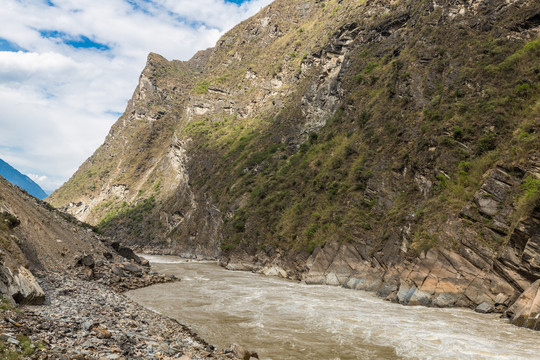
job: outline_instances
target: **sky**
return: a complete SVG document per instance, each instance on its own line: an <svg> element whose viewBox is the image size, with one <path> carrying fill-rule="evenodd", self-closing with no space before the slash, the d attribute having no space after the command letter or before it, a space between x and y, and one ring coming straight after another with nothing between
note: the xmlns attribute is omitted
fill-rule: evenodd
<svg viewBox="0 0 540 360"><path fill-rule="evenodd" d="M0 158L30 177L48 192L61 186L91 154L102 144L111 126L123 112L135 88L149 52L155 52L169 59L187 60L199 50L213 46L225 32L243 20L255 14L273 0L0 0Z"/></svg>

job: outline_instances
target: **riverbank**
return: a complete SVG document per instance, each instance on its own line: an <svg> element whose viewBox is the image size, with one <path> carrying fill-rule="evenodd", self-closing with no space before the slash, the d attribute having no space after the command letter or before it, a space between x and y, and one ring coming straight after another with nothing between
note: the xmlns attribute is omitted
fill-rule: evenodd
<svg viewBox="0 0 540 360"><path fill-rule="evenodd" d="M478 255L479 250L471 244L467 248L464 243L459 251L442 248L432 248L416 257L385 265L383 261L370 260L355 244L332 242L323 247L316 248L311 254L305 253L282 255L278 252L268 254L264 251L251 254L239 252L220 259L220 265L229 270L240 270L276 276L304 282L308 284L322 284L372 292L384 299L404 305L419 305L438 308L469 308L481 313L496 313L508 318L512 324L536 330L540 330L540 281L532 277L525 279L524 273L511 258L516 261L517 257L506 252L498 258L485 248L484 258ZM530 226L522 231L532 238L536 231ZM540 224L536 219L534 224Z"/></svg>
<svg viewBox="0 0 540 360"><path fill-rule="evenodd" d="M73 275L60 272L42 272L36 274L40 285L46 294L45 304L38 306L24 306L16 308L4 303L1 312L4 321L0 321L0 357L17 356L21 359L187 359L234 359L233 353L226 354L222 351L218 351L185 326L174 320L142 307L116 291L123 287L103 285L108 279L99 278L101 281L80 278ZM140 287L155 283L170 281L170 277L153 274L146 274L147 281L139 281ZM135 277L128 283L133 285L128 288L135 288L136 279L144 279L145 276Z"/></svg>

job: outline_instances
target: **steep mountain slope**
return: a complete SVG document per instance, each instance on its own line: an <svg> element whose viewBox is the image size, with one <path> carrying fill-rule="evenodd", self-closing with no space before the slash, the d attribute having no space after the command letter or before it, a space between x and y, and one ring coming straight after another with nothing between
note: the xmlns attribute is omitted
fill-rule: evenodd
<svg viewBox="0 0 540 360"><path fill-rule="evenodd" d="M95 253L102 257L103 252L107 252L111 249L96 238L96 234L87 231L88 226L84 227L74 217L52 210L48 205L28 195L4 179L0 177L0 294L9 297L20 303L41 303L44 299L44 294L29 270L64 270L75 265L78 257Z"/></svg>
<svg viewBox="0 0 540 360"><path fill-rule="evenodd" d="M48 196L42 188L27 176L21 173L10 165L1 159L0 160L0 175L13 184L18 186L26 191L31 195L41 200Z"/></svg>
<svg viewBox="0 0 540 360"><path fill-rule="evenodd" d="M98 234L93 227L80 221L68 214L57 211L48 204L37 199L0 177L0 296L7 300L11 298L18 303L41 303L44 299L44 295L32 274L36 272L45 277L52 272L65 277L79 277L85 280L97 280L118 291L123 291L156 283L170 281L170 278L149 274L148 262L135 255L132 250ZM134 262L126 269L127 261ZM114 272L114 267L124 270Z"/></svg>
<svg viewBox="0 0 540 360"><path fill-rule="evenodd" d="M199 53L189 62L169 61L151 53L132 99L104 143L49 201L128 243L167 249L186 256L219 257L228 268L249 269L303 280L371 290L402 303L444 306L481 306L488 310L503 311L540 276L540 194L540 153L538 136L540 123L540 5L537 1L519 0L504 2L444 0L426 1L278 0L222 37L215 47Z"/></svg>

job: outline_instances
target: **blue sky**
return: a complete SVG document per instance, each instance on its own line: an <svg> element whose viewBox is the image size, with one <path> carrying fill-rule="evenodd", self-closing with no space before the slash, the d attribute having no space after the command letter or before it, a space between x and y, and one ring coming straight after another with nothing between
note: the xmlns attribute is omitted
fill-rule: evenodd
<svg viewBox="0 0 540 360"><path fill-rule="evenodd" d="M69 178L83 161L102 143L110 127L123 111L135 88L149 52L156 52L170 59L187 60L197 51L214 45L223 33L269 4L272 0L33 0L2 0L0 18L0 157L35 180L46 190L53 190Z"/></svg>

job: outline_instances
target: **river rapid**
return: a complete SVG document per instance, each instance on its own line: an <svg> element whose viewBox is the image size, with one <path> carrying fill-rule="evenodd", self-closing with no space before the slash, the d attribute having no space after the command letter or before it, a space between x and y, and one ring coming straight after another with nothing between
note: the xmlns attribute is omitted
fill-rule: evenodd
<svg viewBox="0 0 540 360"><path fill-rule="evenodd" d="M403 306L382 300L370 293L323 285L307 285L283 279L244 272L227 271L216 263L183 261L176 257L156 256L145 256L152 264L154 270L179 277L181 282L160 284L128 292L127 296L146 307L176 319L189 326L208 342L222 348L238 343L253 351L257 351L261 359L285 360L290 359L511 359L540 359L540 332L516 327L495 315L482 315L466 309L441 309L418 306Z"/></svg>

